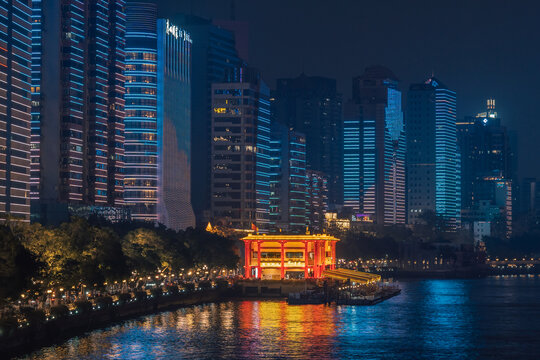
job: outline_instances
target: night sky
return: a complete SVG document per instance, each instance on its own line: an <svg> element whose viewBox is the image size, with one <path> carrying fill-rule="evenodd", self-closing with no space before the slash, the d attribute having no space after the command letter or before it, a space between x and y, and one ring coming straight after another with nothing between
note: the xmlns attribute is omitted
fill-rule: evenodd
<svg viewBox="0 0 540 360"><path fill-rule="evenodd" d="M518 134L519 176L540 176L540 24L539 20L540 4L535 1L472 0L462 1L446 1L390 0L386 1L336 0L236 0L235 20L249 22L249 64L260 69L267 83L274 89L276 78L298 76L303 70L306 74L336 78L345 100L351 95L351 77L361 74L366 66L380 64L389 67L401 81L401 90L405 92L411 83L424 81L432 73L449 87L457 92L459 118L484 111L486 98L494 97L503 123ZM158 0L161 14L184 12L218 20L231 18L230 0Z"/></svg>

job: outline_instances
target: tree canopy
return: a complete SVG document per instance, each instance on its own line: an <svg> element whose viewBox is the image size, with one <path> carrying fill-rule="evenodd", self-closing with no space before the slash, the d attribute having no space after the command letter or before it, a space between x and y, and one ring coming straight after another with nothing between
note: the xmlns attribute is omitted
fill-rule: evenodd
<svg viewBox="0 0 540 360"><path fill-rule="evenodd" d="M0 298L5 299L18 296L23 289L27 289L33 284L38 284L44 289L54 286L76 287L82 284L100 286L107 282L124 280L132 274L149 275L158 272L176 272L182 269L205 266L212 268L234 267L239 261L233 250L234 241L216 234L207 232L203 229L189 229L185 231L176 231L148 223L138 222L111 224L99 219L89 219L74 218L70 221L54 228L40 225L10 222L0 225Z"/></svg>

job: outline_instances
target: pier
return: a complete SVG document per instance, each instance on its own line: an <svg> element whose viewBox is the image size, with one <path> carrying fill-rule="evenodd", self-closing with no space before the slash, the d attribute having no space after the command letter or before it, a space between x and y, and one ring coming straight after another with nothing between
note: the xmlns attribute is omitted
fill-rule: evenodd
<svg viewBox="0 0 540 360"><path fill-rule="evenodd" d="M400 294L401 289L394 285L382 284L380 275L345 269L325 270L323 274L325 280L322 287L289 294L288 301L289 305L318 304L329 304L334 303L338 305L373 305Z"/></svg>

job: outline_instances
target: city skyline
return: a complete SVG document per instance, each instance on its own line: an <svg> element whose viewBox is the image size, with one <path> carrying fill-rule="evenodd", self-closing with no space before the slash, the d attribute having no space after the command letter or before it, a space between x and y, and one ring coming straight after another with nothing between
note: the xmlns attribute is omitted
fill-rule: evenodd
<svg viewBox="0 0 540 360"><path fill-rule="evenodd" d="M537 64L540 60L538 14L540 4L502 0L411 1L243 0L0 0L0 358L24 359L290 359L350 359L373 358L426 359L538 359L540 352L540 311L540 161Z"/></svg>
<svg viewBox="0 0 540 360"><path fill-rule="evenodd" d="M472 116L482 110L487 99L497 99L499 111L510 130L517 132L520 137L519 154L533 153L538 148L533 134L540 133L540 122L534 106L536 100L534 82L524 85L524 79L536 78L525 65L540 61L540 50L530 45L528 38L540 36L540 29L536 28L534 15L539 9L537 2L525 1L511 6L502 0L460 1L442 6L435 2L420 0L409 2L394 0L383 2L341 2L328 7L326 1L275 1L271 3L254 3L247 1L235 0L235 20L249 24L249 60L251 65L260 69L271 89L279 78L297 76L303 72L311 76L323 76L337 79L338 90L347 99L351 96L350 79L361 74L365 67L380 64L392 69L402 84L401 89L406 98L409 85L434 75L442 80L457 93L457 118ZM206 0L182 2L157 1L164 13L185 12L213 19L231 19L231 1ZM540 157L529 160L519 157L519 177L540 177ZM275 18L280 18L280 27L272 26ZM264 51L257 44L265 44ZM523 58L514 54L527 54Z"/></svg>
<svg viewBox="0 0 540 360"><path fill-rule="evenodd" d="M341 212L344 206L354 217L380 224L417 224L419 215L430 209L446 220L452 229L461 228L462 211L467 221L463 227L473 230L475 222L494 222L497 207L507 219L507 235L511 235L513 207L521 211L516 155L519 142L498 115L494 99L487 100L487 110L472 117L458 118L457 94L432 75L424 84L412 84L406 93L398 75L384 65L367 66L362 75L352 76L352 94L344 104L335 79L308 75L277 79L274 91L265 83L265 73L249 65L249 25L236 21L235 1L231 1L230 20L216 21L182 13L169 14L174 20L160 18L159 0L112 0L99 6L65 0L62 5L32 1L32 120L30 186L32 220L54 225L73 215L95 213L114 217L159 222L176 229L213 222L245 229L254 228L264 231L308 229L322 231L326 211ZM263 90L241 88L250 81ZM218 94L216 86L227 83L226 92ZM295 144L299 138L306 145L290 152ZM491 187L507 189L503 196ZM313 203L313 195L321 199L320 206ZM236 165L222 163L235 158ZM297 135L280 137L293 130ZM76 22L70 22L68 15L76 16ZM51 68L50 72L39 71L41 67Z"/></svg>

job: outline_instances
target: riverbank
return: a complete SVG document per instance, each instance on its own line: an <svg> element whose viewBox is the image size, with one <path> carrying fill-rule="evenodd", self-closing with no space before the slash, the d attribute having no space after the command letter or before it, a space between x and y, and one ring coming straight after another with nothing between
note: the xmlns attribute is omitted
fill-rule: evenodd
<svg viewBox="0 0 540 360"><path fill-rule="evenodd" d="M157 296L150 295L122 303L119 302L93 309L81 310L62 316L54 317L42 322L29 323L14 329L4 327L0 328L0 358L8 358L27 353L41 347L53 345L92 330L109 326L115 322L177 308L213 302L220 302L234 297L236 290L232 288L215 288L186 293L168 294Z"/></svg>
<svg viewBox="0 0 540 360"><path fill-rule="evenodd" d="M414 280L400 282L403 294L375 306L290 306L284 300L264 301L227 301L159 313L87 333L54 346L44 348L20 358L25 360L182 359L304 359L310 356L314 359L361 359L365 358L404 359L537 359L540 352L540 322L532 321L540 316L540 276L528 277L494 277L466 280Z"/></svg>
<svg viewBox="0 0 540 360"><path fill-rule="evenodd" d="M469 267L451 269L433 270L408 270L393 268L388 268L381 270L370 269L370 272L381 275L384 279L392 278L397 280L412 279L466 279L481 278L500 275L535 275L540 274L540 266L526 267L494 267L486 265Z"/></svg>

